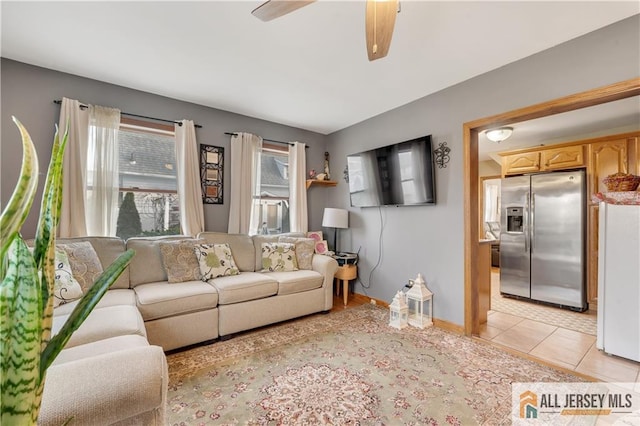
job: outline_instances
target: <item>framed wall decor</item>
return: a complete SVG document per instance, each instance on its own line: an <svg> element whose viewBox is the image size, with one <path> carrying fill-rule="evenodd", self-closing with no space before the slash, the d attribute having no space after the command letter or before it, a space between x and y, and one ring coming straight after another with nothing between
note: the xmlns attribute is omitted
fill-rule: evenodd
<svg viewBox="0 0 640 426"><path fill-rule="evenodd" d="M203 203L208 204L223 204L223 182L224 148L201 144L200 147L200 156L201 176Z"/></svg>

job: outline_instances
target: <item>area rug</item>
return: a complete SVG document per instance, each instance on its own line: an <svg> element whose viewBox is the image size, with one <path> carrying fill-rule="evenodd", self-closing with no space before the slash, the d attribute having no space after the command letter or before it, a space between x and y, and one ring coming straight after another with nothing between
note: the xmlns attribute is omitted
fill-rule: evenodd
<svg viewBox="0 0 640 426"><path fill-rule="evenodd" d="M396 330L388 326L388 310L371 305L362 306L327 315L316 315L247 333L230 339L168 355L170 378L167 415L170 425L224 425L237 424L260 425L309 425L322 424L345 425L492 425L511 424L511 382L528 382L583 381L579 377L508 354L492 346L437 328Z"/></svg>

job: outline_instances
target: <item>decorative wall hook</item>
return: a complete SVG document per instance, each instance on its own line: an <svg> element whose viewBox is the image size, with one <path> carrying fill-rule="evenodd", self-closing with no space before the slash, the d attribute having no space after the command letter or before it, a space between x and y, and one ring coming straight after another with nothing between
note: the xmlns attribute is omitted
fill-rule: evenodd
<svg viewBox="0 0 640 426"><path fill-rule="evenodd" d="M446 141L439 144L438 148L434 150L435 157L434 161L438 166L440 168L446 168L450 158L449 154L452 150L448 147Z"/></svg>

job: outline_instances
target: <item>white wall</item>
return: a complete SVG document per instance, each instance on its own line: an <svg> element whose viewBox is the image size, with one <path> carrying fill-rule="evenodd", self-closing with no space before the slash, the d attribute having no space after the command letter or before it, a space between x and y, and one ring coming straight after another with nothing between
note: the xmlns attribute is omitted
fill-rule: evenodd
<svg viewBox="0 0 640 426"><path fill-rule="evenodd" d="M329 150L332 156L334 169L344 170L346 155L428 134L432 134L435 145L446 141L451 150L451 160L447 168L436 169L437 191L437 206L418 207L349 208L348 185L338 185L331 194L332 205L350 209L350 230L341 233L340 248L356 252L362 246L358 274L370 288L363 288L358 284L355 290L390 302L395 292L421 271L434 295L434 317L462 325L464 321L464 279L463 134L463 123L617 82L638 77L640 58L639 19L637 15L613 25L485 74L329 135ZM382 254L380 263L369 280L370 274L378 259L381 227ZM394 76L395 80L401 82L401 76Z"/></svg>

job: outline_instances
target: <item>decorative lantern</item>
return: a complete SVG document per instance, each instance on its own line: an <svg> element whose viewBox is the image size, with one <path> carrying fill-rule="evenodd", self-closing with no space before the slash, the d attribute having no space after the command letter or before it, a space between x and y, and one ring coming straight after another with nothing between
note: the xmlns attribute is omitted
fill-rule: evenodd
<svg viewBox="0 0 640 426"><path fill-rule="evenodd" d="M399 290L394 297L392 302L389 306L390 310L390 315L389 326L399 329L402 329L406 327L408 323L408 308L403 293Z"/></svg>
<svg viewBox="0 0 640 426"><path fill-rule="evenodd" d="M408 316L408 324L422 329L423 328L433 325L432 317L433 313L432 309L432 292L428 290L424 279L420 273L418 276L413 282L413 286L406 292L406 302L408 306L409 315Z"/></svg>

